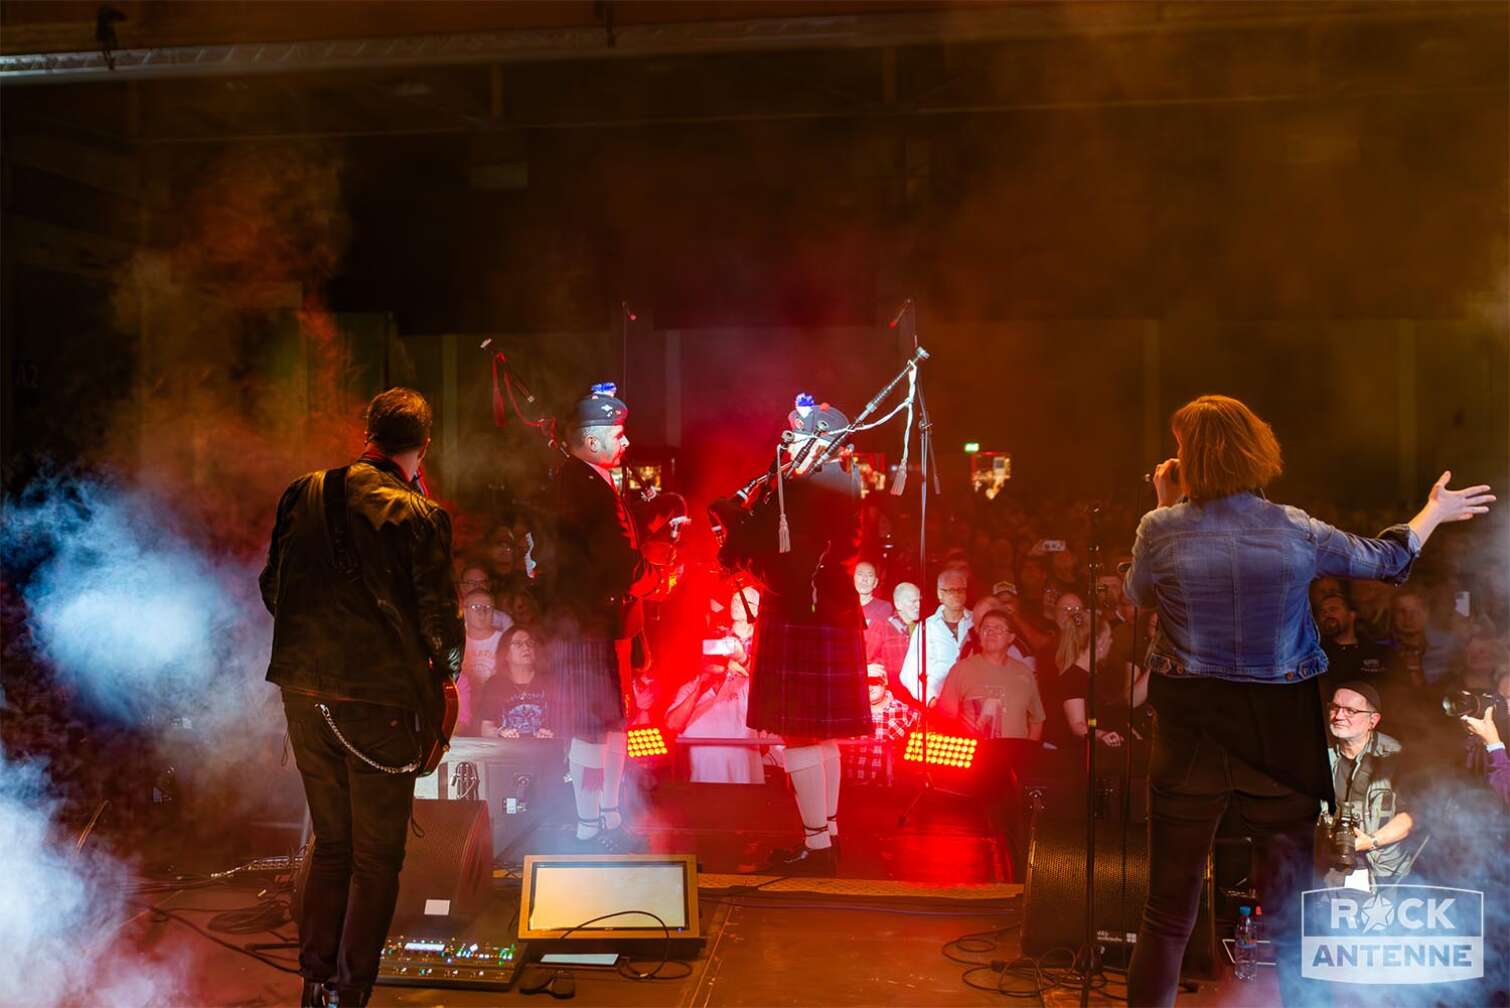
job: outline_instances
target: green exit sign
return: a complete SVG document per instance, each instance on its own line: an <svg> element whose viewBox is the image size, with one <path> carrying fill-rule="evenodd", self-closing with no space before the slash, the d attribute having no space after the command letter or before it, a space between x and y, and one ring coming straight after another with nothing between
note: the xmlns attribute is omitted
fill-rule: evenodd
<svg viewBox="0 0 1510 1008"><path fill-rule="evenodd" d="M977 442L965 442L963 449L966 454L973 454L980 451L980 444Z"/></svg>

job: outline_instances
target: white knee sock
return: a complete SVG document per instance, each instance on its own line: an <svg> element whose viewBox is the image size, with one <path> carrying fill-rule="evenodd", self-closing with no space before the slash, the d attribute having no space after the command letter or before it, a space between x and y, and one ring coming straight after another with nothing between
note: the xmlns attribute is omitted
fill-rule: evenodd
<svg viewBox="0 0 1510 1008"><path fill-rule="evenodd" d="M602 791L597 788L589 790L585 785L586 770L603 770L605 761L604 744L591 742L578 738L572 738L569 750L569 767L578 817L577 838L586 840L596 835L600 832Z"/></svg>
<svg viewBox="0 0 1510 1008"><path fill-rule="evenodd" d="M627 759L627 734L623 732L610 732L606 734L603 785L601 801L605 828L611 830L619 828L623 819L618 811L622 783Z"/></svg>
<svg viewBox="0 0 1510 1008"><path fill-rule="evenodd" d="M826 826L826 785L823 761L823 750L821 745L798 747L788 747L785 752L785 762L794 790L799 811L805 830L804 844L811 849L826 849L832 845Z"/></svg>
<svg viewBox="0 0 1510 1008"><path fill-rule="evenodd" d="M824 752L823 761L825 781L826 814L829 837L838 836L838 824L837 819L841 773L841 759L839 746L836 740L827 740L820 744Z"/></svg>

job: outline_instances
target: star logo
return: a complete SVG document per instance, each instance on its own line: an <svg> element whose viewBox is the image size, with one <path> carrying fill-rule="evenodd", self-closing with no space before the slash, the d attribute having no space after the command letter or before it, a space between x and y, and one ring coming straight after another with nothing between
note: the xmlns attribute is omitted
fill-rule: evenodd
<svg viewBox="0 0 1510 1008"><path fill-rule="evenodd" d="M1395 917L1395 907L1384 895L1375 895L1362 906L1363 929L1364 933L1386 930L1393 922Z"/></svg>

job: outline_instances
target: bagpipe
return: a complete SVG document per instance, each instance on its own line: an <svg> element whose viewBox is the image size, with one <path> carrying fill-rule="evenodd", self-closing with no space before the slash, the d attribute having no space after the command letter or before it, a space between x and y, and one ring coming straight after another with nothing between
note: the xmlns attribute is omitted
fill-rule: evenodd
<svg viewBox="0 0 1510 1008"><path fill-rule="evenodd" d="M791 429L783 432L773 465L753 478L732 495L714 500L708 507L709 523L719 545L726 541L728 530L741 524L755 508L780 491L784 480L799 478L853 451L847 443L857 434L881 426L905 410L908 421L900 472L905 473L916 392L917 368L930 355L922 346L916 346L904 366L869 402L855 419L833 429L822 417L823 408L809 429ZM868 420L904 379L908 380L908 393L897 406L877 421ZM808 395L798 399L798 409L817 406ZM801 444L795 452L785 451L800 440ZM783 535L783 552L787 551L786 539ZM783 461L783 452L790 456Z"/></svg>

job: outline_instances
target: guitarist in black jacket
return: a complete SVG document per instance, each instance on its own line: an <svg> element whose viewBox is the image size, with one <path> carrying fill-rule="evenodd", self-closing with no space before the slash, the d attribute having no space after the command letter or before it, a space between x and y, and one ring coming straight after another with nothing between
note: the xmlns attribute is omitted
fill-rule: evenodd
<svg viewBox="0 0 1510 1008"><path fill-rule="evenodd" d="M275 621L268 680L282 688L291 745L304 783L316 837L298 923L305 1006L367 1004L395 906L416 774L442 731L443 681L458 674L464 641L451 562L451 528L448 514L416 488L419 466L431 439L432 410L421 394L395 387L374 397L367 411L367 451L351 466L303 475L288 487L279 503L266 566L259 579L263 599Z"/></svg>

